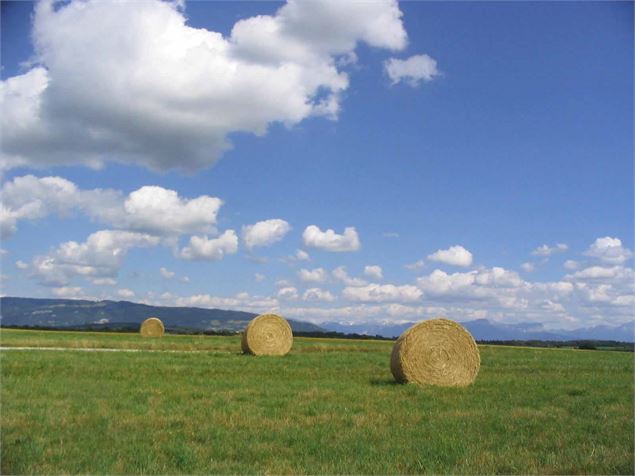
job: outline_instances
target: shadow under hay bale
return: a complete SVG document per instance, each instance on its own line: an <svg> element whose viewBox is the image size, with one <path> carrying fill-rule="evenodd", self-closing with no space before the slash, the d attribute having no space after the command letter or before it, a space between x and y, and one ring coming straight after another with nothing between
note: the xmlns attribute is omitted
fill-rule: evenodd
<svg viewBox="0 0 635 476"><path fill-rule="evenodd" d="M242 339L241 344L243 353L255 355L266 355L281 356L287 354L291 349L293 342L293 335L291 327L285 319L275 314L263 314L253 319L246 327L242 335Z"/></svg>
<svg viewBox="0 0 635 476"><path fill-rule="evenodd" d="M480 367L480 356L478 348L471 334L456 322L442 318L419 322L407 330L400 336L393 347L391 359L391 371L395 379L401 383L412 383L445 386L467 386L474 382Z"/></svg>
<svg viewBox="0 0 635 476"><path fill-rule="evenodd" d="M146 319L141 325L140 330L140 335L143 337L159 337L163 336L165 331L164 326L161 320L154 317Z"/></svg>

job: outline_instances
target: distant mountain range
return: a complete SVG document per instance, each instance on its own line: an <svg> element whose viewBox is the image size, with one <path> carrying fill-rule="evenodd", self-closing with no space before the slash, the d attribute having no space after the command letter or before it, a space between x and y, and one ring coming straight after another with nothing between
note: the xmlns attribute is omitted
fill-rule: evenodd
<svg viewBox="0 0 635 476"><path fill-rule="evenodd" d="M125 301L102 301L1 297L0 302L0 322L2 326L17 326L69 328L134 329L145 319L152 316L160 318L168 330L223 331L241 331L256 314L239 311L185 307L173 307L153 306ZM541 324L531 323L504 324L483 319L461 322L477 340L544 340L549 341L572 340L612 340L626 342L635 342L635 320L617 327L599 326L574 330L545 330ZM387 337L397 337L415 322L397 325L324 323L319 325L287 318L294 332L308 332L319 333L331 331L347 334L376 335Z"/></svg>
<svg viewBox="0 0 635 476"><path fill-rule="evenodd" d="M542 324L530 323L505 324L482 319L460 322L473 335L476 340L536 340L555 341L578 340L612 340L624 342L635 342L635 320L617 327L603 326L598 326L573 330L545 330ZM372 335L379 335L385 337L397 337L405 330L415 323L413 322L406 323L399 325L380 325L368 324L350 325L331 322L320 324L327 330L344 333L354 333Z"/></svg>
<svg viewBox="0 0 635 476"><path fill-rule="evenodd" d="M248 312L188 307L169 307L153 306L125 301L94 301L84 300L1 297L0 302L0 317L2 326L19 326L65 328L85 328L120 329L135 328L148 317L159 317L168 330L188 330L241 331L257 315ZM310 323L288 319L294 332L325 332L322 328Z"/></svg>

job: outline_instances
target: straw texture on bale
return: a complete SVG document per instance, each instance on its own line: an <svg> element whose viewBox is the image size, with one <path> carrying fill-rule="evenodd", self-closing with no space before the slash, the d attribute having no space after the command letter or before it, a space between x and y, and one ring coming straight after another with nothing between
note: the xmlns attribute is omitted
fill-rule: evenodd
<svg viewBox="0 0 635 476"><path fill-rule="evenodd" d="M393 347L391 359L391 371L394 377L398 382L436 385L441 386L467 386L474 382L480 367L480 356L478 348L471 334L456 322L443 318L439 318L418 323L407 330L400 336Z"/></svg>
<svg viewBox="0 0 635 476"><path fill-rule="evenodd" d="M145 320L141 325L140 332L141 336L146 337L161 337L164 333L164 326L161 320L154 317L152 317Z"/></svg>
<svg viewBox="0 0 635 476"><path fill-rule="evenodd" d="M243 333L241 343L243 352L255 355L274 355L279 356L287 354L292 347L293 339L292 329L285 319L275 314L264 314L256 317L247 325Z"/></svg>

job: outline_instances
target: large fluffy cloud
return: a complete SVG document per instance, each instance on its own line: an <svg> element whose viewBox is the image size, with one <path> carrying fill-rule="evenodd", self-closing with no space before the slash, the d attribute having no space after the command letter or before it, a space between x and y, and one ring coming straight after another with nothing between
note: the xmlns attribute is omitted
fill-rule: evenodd
<svg viewBox="0 0 635 476"><path fill-rule="evenodd" d="M339 252L356 251L360 249L361 244L355 227L346 227L343 234L337 234L334 230L330 229L323 231L318 227L314 225L310 225L303 231L303 239L305 246L317 248L328 251L335 252Z"/></svg>
<svg viewBox="0 0 635 476"><path fill-rule="evenodd" d="M181 198L175 191L156 186L144 186L130 194L124 203L121 221L123 227L159 234L186 234L216 231L213 226L216 222L218 212L223 202L219 198L204 196L189 200ZM114 211L115 215L120 212ZM116 220L113 224L117 225Z"/></svg>
<svg viewBox="0 0 635 476"><path fill-rule="evenodd" d="M281 240L291 229L289 223L281 219L268 219L270 220L261 221L251 225L247 225L243 227L243 239L248 249L249 248L267 246Z"/></svg>
<svg viewBox="0 0 635 476"><path fill-rule="evenodd" d="M257 16L236 22L228 38L214 31L189 27L177 4L155 0L122 2L88 0L55 5L45 0L35 7L33 37L38 65L24 74L1 82L1 94L4 166L23 164L34 166L79 163L96 166L107 160L131 162L159 169L196 169L211 165L230 145L227 136L237 131L263 135L272 122L293 125L310 116L337 117L342 93L348 86L348 76L342 69L341 57L351 58L359 41L378 48L401 50L407 41L397 3L393 0L366 2L344 2L337 0L310 2L291 0L271 16Z"/></svg>
<svg viewBox="0 0 635 476"><path fill-rule="evenodd" d="M191 199L180 197L175 191L156 186L144 186L126 196L118 190L108 189L82 190L69 180L59 177L48 177L38 178L32 175L15 178L2 186L2 206L0 216L0 227L3 237L7 238L14 233L20 220L34 220L53 214L64 216L75 211L80 211L95 220L115 228L161 235L173 235L214 232L219 210L223 203L221 199L205 195Z"/></svg>
<svg viewBox="0 0 635 476"><path fill-rule="evenodd" d="M65 242L46 255L36 256L29 267L27 268L32 276L39 280L41 284L55 286L66 286L75 276L81 276L93 279L102 278L112 278L116 276L129 250L133 248L155 246L160 243L160 238L148 234L135 232L114 230L103 230L91 234L84 243L73 241Z"/></svg>
<svg viewBox="0 0 635 476"><path fill-rule="evenodd" d="M51 214L63 215L68 213L70 209L78 205L79 191L75 184L60 177L46 177L39 179L33 176L26 176L17 178L4 184L1 192L2 202L0 206L0 230L3 238L7 238L15 233L19 220L35 220Z"/></svg>

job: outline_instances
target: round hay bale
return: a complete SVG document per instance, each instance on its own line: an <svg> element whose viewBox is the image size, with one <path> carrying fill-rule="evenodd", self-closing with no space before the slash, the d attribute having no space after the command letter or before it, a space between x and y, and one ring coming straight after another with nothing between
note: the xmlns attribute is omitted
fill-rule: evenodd
<svg viewBox="0 0 635 476"><path fill-rule="evenodd" d="M469 332L456 322L443 318L419 322L407 330L400 336L393 347L391 359L391 371L395 379L401 383L409 383L426 384L442 386L467 386L474 382L480 367L480 356L478 348L473 338Z"/></svg>
<svg viewBox="0 0 635 476"><path fill-rule="evenodd" d="M256 317L248 324L243 332L241 344L243 352L255 355L272 355L279 356L287 354L292 347L293 339L292 329L285 319L275 314L264 314Z"/></svg>
<svg viewBox="0 0 635 476"><path fill-rule="evenodd" d="M154 317L150 317L144 321L141 325L140 329L140 333L142 337L161 337L165 331L164 326L161 320Z"/></svg>

